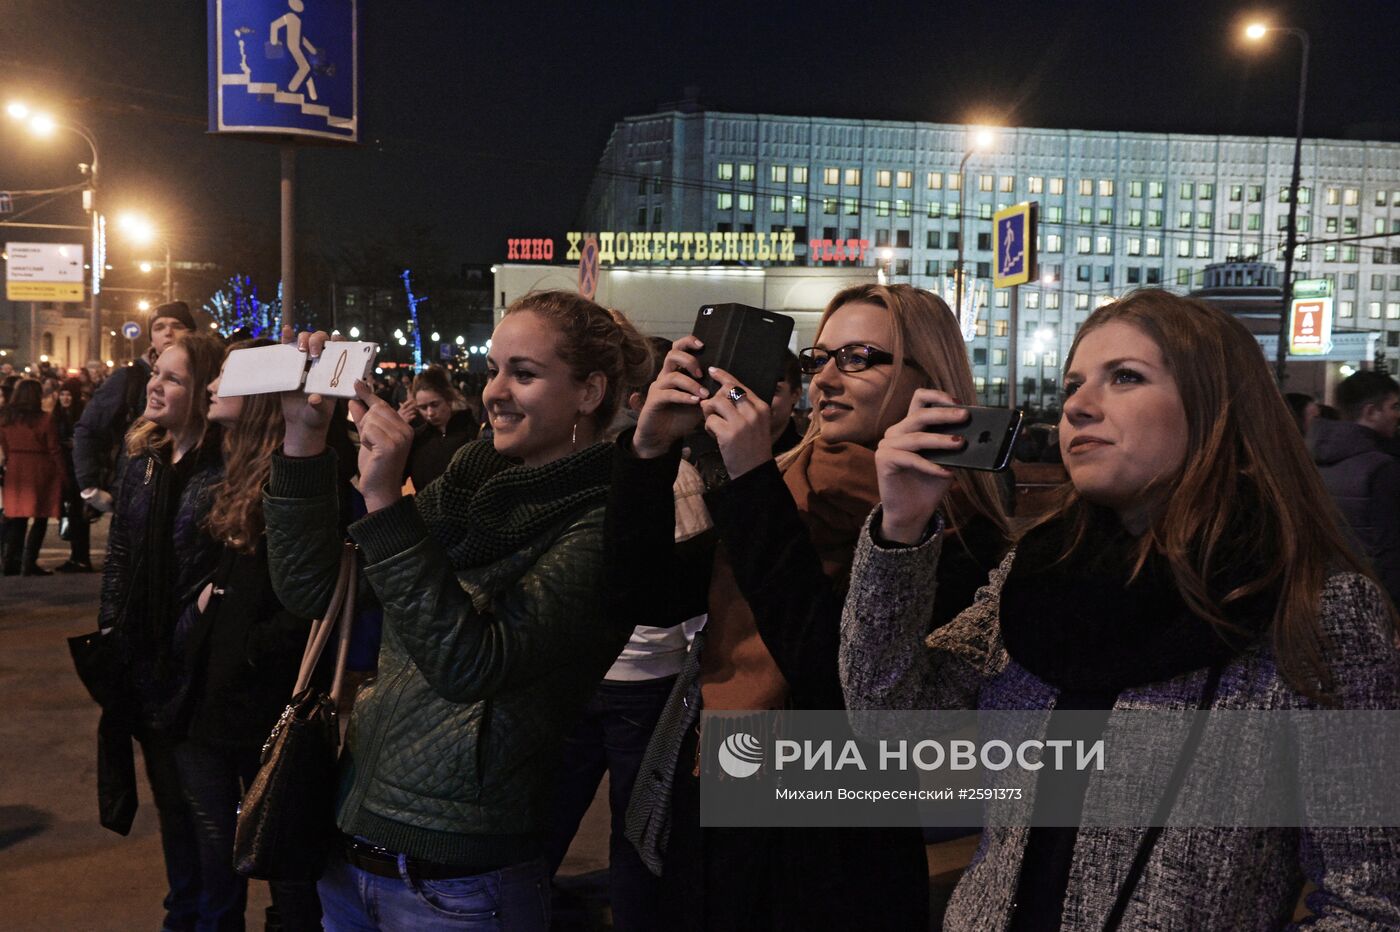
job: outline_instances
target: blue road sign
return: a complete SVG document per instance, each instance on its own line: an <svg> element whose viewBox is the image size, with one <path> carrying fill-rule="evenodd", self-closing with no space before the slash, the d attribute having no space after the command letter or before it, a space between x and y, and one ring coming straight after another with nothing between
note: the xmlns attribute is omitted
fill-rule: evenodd
<svg viewBox="0 0 1400 932"><path fill-rule="evenodd" d="M444 342L440 344L440 358L444 360L451 360L454 356L454 348L452 344Z"/></svg>
<svg viewBox="0 0 1400 932"><path fill-rule="evenodd" d="M348 142L358 142L358 73L357 0L209 0L210 132L290 135Z"/></svg>
<svg viewBox="0 0 1400 932"><path fill-rule="evenodd" d="M1027 283L1036 273L1035 239L1037 232L1037 205L1033 202L1025 202L998 211L994 216L996 254L994 266L994 287L1002 288Z"/></svg>
<svg viewBox="0 0 1400 932"><path fill-rule="evenodd" d="M141 335L142 329L138 323L131 321L122 323L121 332L124 337L129 340L134 340Z"/></svg>

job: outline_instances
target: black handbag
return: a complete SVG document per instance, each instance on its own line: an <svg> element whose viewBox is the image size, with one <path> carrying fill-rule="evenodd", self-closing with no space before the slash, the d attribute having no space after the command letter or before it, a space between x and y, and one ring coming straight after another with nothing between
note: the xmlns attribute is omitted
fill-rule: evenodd
<svg viewBox="0 0 1400 932"><path fill-rule="evenodd" d="M115 631L109 629L67 638L70 653L78 676L94 701L105 709L111 709L119 705L125 694L125 667Z"/></svg>
<svg viewBox="0 0 1400 932"><path fill-rule="evenodd" d="M338 580L324 619L313 624L290 705L285 708L263 748L260 770L244 796L238 812L233 851L234 869L243 876L274 881L317 881L326 867L331 842L335 835L336 767L340 744L339 705L355 607L355 546L347 544L342 554ZM338 643L334 677L329 694L309 684L326 643L338 627Z"/></svg>

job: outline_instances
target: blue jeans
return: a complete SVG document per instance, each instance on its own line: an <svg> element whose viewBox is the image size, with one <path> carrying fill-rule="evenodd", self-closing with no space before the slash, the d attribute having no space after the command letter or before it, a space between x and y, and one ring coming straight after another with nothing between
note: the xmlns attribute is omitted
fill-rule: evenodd
<svg viewBox="0 0 1400 932"><path fill-rule="evenodd" d="M199 852L201 884L196 932L244 932L248 881L233 870L233 848L238 808L245 788L251 784L259 768L259 750L222 748L189 739L175 746L174 754L182 785L191 811ZM276 914L284 932L307 932L320 928L320 910L314 883L271 882L269 886Z"/></svg>
<svg viewBox="0 0 1400 932"><path fill-rule="evenodd" d="M348 864L343 858L334 857L318 885L325 932L445 932L463 930L503 930L507 932L547 932L550 924L549 872L542 858L478 875L440 880L425 880L413 877L407 868L407 857L399 855L399 877L385 878Z"/></svg>
<svg viewBox="0 0 1400 932"><path fill-rule="evenodd" d="M583 817L593 800L605 769L608 774L611 821L609 888L614 927L619 932L659 928L659 880L645 867L633 845L624 837L625 815L645 750L674 683L676 677L628 682L602 682L573 732L566 738L556 795L554 822L547 849L552 875L559 867Z"/></svg>

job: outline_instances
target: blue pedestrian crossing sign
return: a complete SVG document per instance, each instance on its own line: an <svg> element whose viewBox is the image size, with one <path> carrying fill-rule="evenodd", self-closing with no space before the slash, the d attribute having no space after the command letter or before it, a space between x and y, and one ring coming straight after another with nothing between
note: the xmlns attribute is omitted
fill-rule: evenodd
<svg viewBox="0 0 1400 932"><path fill-rule="evenodd" d="M993 217L996 250L993 280L994 287L1001 288L1027 283L1037 275L1036 249L1038 206L1037 202L1025 202L998 211Z"/></svg>
<svg viewBox="0 0 1400 932"><path fill-rule="evenodd" d="M357 0L209 0L210 132L294 136L354 143L359 139Z"/></svg>

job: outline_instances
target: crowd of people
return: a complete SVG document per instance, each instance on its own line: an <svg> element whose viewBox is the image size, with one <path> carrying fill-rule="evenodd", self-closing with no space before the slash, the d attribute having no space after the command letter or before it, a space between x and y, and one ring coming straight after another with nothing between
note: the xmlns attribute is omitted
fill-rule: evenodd
<svg viewBox="0 0 1400 932"><path fill-rule="evenodd" d="M786 357L770 404L724 370L702 368L699 340L646 340L622 314L569 292L533 292L510 305L494 331L478 413L441 369L357 390L349 403L312 395L221 397L220 366L233 347L196 328L178 303L153 312L151 356L111 375L73 421L71 499L114 514L102 582L101 623L120 657L121 697L104 705L98 756L104 825L129 828L136 792L131 742L139 743L156 805L167 871L164 929L243 929L247 884L230 863L238 804L291 689L311 623L327 613L347 538L357 547L360 620L375 628L368 674L353 697L340 765L330 865L317 883L273 882L270 929L549 929L552 879L605 772L609 780L612 923L616 929L928 929L930 917L925 837L915 828L715 828L700 825L700 711L920 709L1395 709L1400 698L1391 559L1400 564L1400 521L1384 527L1400 468L1382 449L1400 421L1400 386L1383 375L1343 384L1335 429L1283 398L1249 332L1227 313L1160 290L1137 291L1090 314L1065 361L1062 417L1035 457L1061 460L1068 479L1045 514L1012 516L1014 499L994 474L939 467L923 454L960 448L956 427L976 395L955 316L936 295L905 285L864 285L837 292L820 318L814 344ZM1316 921L1339 929L1400 927L1400 829L1171 828L1160 830L988 827L942 921L944 929L1283 928L1306 882ZM18 383L0 414L9 472L62 476L64 402L43 413L38 382ZM62 482L38 487L14 516L6 473L5 571L34 572L31 541L66 500ZM287 331L282 338L319 357L330 336ZM1292 774L1241 773L1240 793ZM1098 786L1088 777L1063 790L1087 806ZM810 423L797 423L805 376Z"/></svg>

